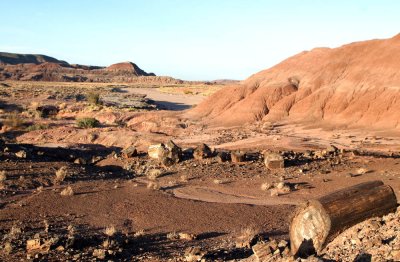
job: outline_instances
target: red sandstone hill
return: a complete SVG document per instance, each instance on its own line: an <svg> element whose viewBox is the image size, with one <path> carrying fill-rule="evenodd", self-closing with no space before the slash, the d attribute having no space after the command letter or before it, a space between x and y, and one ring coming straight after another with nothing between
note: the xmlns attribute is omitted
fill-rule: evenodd
<svg viewBox="0 0 400 262"><path fill-rule="evenodd" d="M153 73L147 73L138 67L135 63L129 62L124 62L120 63L114 64L106 68L106 70L111 71L117 72L121 72L130 73L137 76L155 76L155 74Z"/></svg>
<svg viewBox="0 0 400 262"><path fill-rule="evenodd" d="M251 76L241 84L224 88L187 113L188 116L203 119L207 124L230 126L259 121L273 121L286 120L292 122L328 124L334 126L388 128L400 128L400 34L390 39L365 41L353 43L337 48L318 48L298 54L269 69L260 72Z"/></svg>

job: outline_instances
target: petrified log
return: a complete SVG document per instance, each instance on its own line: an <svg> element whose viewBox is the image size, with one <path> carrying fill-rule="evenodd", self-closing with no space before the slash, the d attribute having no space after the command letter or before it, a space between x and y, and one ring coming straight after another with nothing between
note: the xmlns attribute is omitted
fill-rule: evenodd
<svg viewBox="0 0 400 262"><path fill-rule="evenodd" d="M332 193L315 200L311 200L298 207L294 214L290 227L290 237L292 254L297 256L304 257L315 253L319 254L326 245L336 236L344 230L368 218L376 216L381 216L396 210L397 204L397 200L392 188L381 181L372 181L355 185Z"/></svg>

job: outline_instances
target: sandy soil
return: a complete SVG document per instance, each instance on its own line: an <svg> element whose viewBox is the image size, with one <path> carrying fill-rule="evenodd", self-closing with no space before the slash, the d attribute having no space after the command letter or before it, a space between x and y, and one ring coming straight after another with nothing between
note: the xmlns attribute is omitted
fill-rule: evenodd
<svg viewBox="0 0 400 262"><path fill-rule="evenodd" d="M154 100L156 104L160 106L161 109L170 110L183 110L188 109L204 100L205 96L201 95L197 95L189 94L188 95L182 94L174 94L162 92L157 88L127 88L126 90L131 93L142 94L146 95L147 98Z"/></svg>

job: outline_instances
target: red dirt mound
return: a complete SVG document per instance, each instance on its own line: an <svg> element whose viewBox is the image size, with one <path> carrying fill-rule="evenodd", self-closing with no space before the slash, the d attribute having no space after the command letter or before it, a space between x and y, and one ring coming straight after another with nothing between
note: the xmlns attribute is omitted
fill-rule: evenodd
<svg viewBox="0 0 400 262"><path fill-rule="evenodd" d="M155 76L155 74L153 73L148 73L139 68L137 65L131 62L121 62L123 63L118 63L111 65L110 66L106 68L106 70L111 71L121 72L125 72L138 76Z"/></svg>
<svg viewBox="0 0 400 262"><path fill-rule="evenodd" d="M333 49L327 48L318 48L298 54L269 69L260 72L251 76L241 84L224 88L187 113L191 117L202 118L207 124L230 126L259 121L272 121L287 120L292 122L328 124L336 126L357 127L392 128L400 128L400 34L390 39L358 42Z"/></svg>

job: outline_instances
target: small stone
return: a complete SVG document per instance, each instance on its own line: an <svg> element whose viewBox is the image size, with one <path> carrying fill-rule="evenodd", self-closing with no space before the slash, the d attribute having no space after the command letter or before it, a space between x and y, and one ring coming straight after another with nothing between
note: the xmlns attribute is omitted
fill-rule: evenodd
<svg viewBox="0 0 400 262"><path fill-rule="evenodd" d="M82 158L78 158L73 162L76 164L82 165L86 165L87 163L88 162L84 159Z"/></svg>
<svg viewBox="0 0 400 262"><path fill-rule="evenodd" d="M24 159L27 158L27 154L26 151L22 150L21 150L15 153L15 155L16 157Z"/></svg>
<svg viewBox="0 0 400 262"><path fill-rule="evenodd" d="M212 156L212 152L208 145L204 144L202 144L198 146L194 149L193 156L195 159L199 159L199 160L211 157Z"/></svg>
<svg viewBox="0 0 400 262"><path fill-rule="evenodd" d="M200 261L203 257L205 253L201 251L202 250L198 247L189 247L185 252L185 260L189 262Z"/></svg>
<svg viewBox="0 0 400 262"><path fill-rule="evenodd" d="M159 160L163 157L164 157L168 154L168 150L165 146L165 145L161 143L162 144L158 144L149 146L148 150L148 154L150 158L156 159Z"/></svg>
<svg viewBox="0 0 400 262"><path fill-rule="evenodd" d="M106 255L105 250L103 249L95 249L92 254L95 257L99 259L104 259Z"/></svg>
<svg viewBox="0 0 400 262"><path fill-rule="evenodd" d="M277 189L272 189L270 192L271 196L279 196L279 193Z"/></svg>
<svg viewBox="0 0 400 262"><path fill-rule="evenodd" d="M129 147L123 150L122 152L122 156L125 158L129 158L136 157L138 154L137 150L135 146L129 146Z"/></svg>
<svg viewBox="0 0 400 262"><path fill-rule="evenodd" d="M178 235L180 240L181 239L190 241L196 239L196 235L188 233L179 233Z"/></svg>
<svg viewBox="0 0 400 262"><path fill-rule="evenodd" d="M244 162L246 159L246 154L242 152L236 151L238 152L232 152L231 155L231 160L233 163L237 163Z"/></svg>
<svg viewBox="0 0 400 262"><path fill-rule="evenodd" d="M275 169L284 168L284 160L283 156L277 153L270 152L266 152L264 155L264 162L267 168L270 169Z"/></svg>
<svg viewBox="0 0 400 262"><path fill-rule="evenodd" d="M254 253L255 256L257 257L258 261L270 261L268 260L272 255L271 250L269 244L268 244L264 242L260 242L258 243L252 247L252 249Z"/></svg>
<svg viewBox="0 0 400 262"><path fill-rule="evenodd" d="M230 160L231 158L231 154L227 152L220 152L218 153L216 158L219 163L222 163Z"/></svg>

